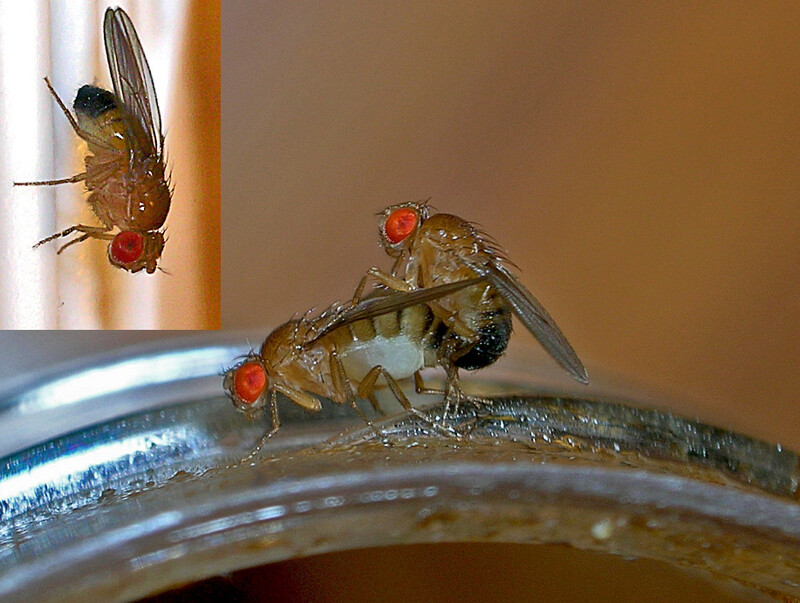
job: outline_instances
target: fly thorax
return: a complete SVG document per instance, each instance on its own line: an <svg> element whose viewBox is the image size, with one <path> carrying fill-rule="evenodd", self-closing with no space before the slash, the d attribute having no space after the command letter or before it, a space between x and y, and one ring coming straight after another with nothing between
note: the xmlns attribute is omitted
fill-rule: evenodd
<svg viewBox="0 0 800 603"><path fill-rule="evenodd" d="M278 327L267 337L262 346L260 354L264 360L269 374L275 383L279 382L291 388L303 390L328 397L329 393L326 383L330 376L327 350L321 345L306 348L302 346L310 339L310 324L303 320L292 320Z"/></svg>

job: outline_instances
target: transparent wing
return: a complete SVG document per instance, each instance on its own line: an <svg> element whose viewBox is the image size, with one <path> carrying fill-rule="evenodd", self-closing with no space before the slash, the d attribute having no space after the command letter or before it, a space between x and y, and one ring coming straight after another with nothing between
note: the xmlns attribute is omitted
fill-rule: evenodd
<svg viewBox="0 0 800 603"><path fill-rule="evenodd" d="M472 266L477 273L485 275L488 283L495 287L526 327L545 349L573 378L582 383L588 383L587 371L575 352L553 319L540 303L510 272L501 265L492 262L482 266Z"/></svg>
<svg viewBox="0 0 800 603"><path fill-rule="evenodd" d="M500 265L492 262L482 265L467 263L479 276L478 277L406 292L381 292L339 312L307 346L314 344L317 340L336 329L360 320L395 311L406 307L429 302L485 281L495 287L525 326L559 365L563 367L573 378L582 383L588 383L587 371L575 352L553 319L540 303L513 275Z"/></svg>
<svg viewBox="0 0 800 603"><path fill-rule="evenodd" d="M312 345L318 340L334 330L357 321L396 311L400 309L429 302L482 282L486 280L483 276L474 278L406 292L390 291L379 291L356 304L338 312L334 318L326 325L315 338L305 344L307 348Z"/></svg>
<svg viewBox="0 0 800 603"><path fill-rule="evenodd" d="M159 155L163 154L163 137L161 129L161 118L157 98L149 65L132 22L126 13L120 8L110 8L105 11L104 24L104 42L115 95L125 106L130 114L140 123L147 138L145 148L150 147L155 154Z"/></svg>

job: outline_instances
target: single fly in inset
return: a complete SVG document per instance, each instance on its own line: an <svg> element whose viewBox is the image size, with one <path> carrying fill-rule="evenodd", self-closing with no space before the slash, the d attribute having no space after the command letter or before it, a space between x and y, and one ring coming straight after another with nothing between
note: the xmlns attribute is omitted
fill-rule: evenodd
<svg viewBox="0 0 800 603"><path fill-rule="evenodd" d="M87 142L89 153L85 160L85 171L69 178L42 181L14 183L19 186L53 185L83 181L89 194L88 203L103 226L77 224L40 241L34 247L76 233L78 235L58 249L58 254L74 244L90 239L108 240L108 258L112 265L134 273L144 270L154 273L165 244L164 223L170 208L172 192L166 172L161 118L150 68L135 29L128 15L120 8L105 11L103 30L105 48L114 92L91 85L84 85L79 89L73 104L74 118L46 78L46 85L78 136Z"/></svg>

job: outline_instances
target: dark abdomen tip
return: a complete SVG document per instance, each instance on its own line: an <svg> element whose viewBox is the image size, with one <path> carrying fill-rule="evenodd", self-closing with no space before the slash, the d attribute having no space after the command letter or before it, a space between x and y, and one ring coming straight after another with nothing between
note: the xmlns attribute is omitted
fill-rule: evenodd
<svg viewBox="0 0 800 603"><path fill-rule="evenodd" d="M458 367L467 370L476 370L491 365L505 352L512 332L512 320L510 312L504 307L489 313L490 319L479 332L480 338L467 353L455 360L454 364Z"/></svg>
<svg viewBox="0 0 800 603"><path fill-rule="evenodd" d="M95 118L109 110L117 107L117 100L113 93L107 90L94 86L88 85L84 85L77 92L73 106L74 110L84 114L91 118Z"/></svg>

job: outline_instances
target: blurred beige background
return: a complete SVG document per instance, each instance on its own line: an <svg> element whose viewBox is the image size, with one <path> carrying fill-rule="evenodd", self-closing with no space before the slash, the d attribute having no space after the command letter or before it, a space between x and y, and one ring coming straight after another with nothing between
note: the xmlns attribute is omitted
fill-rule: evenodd
<svg viewBox="0 0 800 603"><path fill-rule="evenodd" d="M671 410L800 449L800 321L800 77L800 5L791 2L762 4L520 3L321 3L239 2L226 4L223 13L223 165L224 169L222 327L270 329L297 312L347 298L367 267L390 265L377 245L375 213L390 203L427 198L438 208L478 222L507 248L525 283L552 313L593 375L602 375L667 394ZM533 342L518 324L516 341Z"/></svg>

